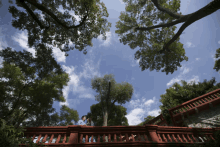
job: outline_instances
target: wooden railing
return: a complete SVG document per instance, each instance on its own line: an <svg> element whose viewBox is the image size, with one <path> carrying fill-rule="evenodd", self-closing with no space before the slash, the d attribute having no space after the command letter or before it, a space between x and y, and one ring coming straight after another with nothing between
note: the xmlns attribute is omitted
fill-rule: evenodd
<svg viewBox="0 0 220 147"><path fill-rule="evenodd" d="M220 89L218 89L213 91L186 102L173 108L169 109L169 113L171 117L172 121L175 127L176 126L181 126L183 123L184 119L191 115L195 114L208 109L211 107L214 107L220 104Z"/></svg>
<svg viewBox="0 0 220 147"><path fill-rule="evenodd" d="M153 119L147 122L146 124L150 124L163 126L166 125L164 126L168 126L168 125L166 121L162 115L161 113L160 115L159 115Z"/></svg>
<svg viewBox="0 0 220 147"><path fill-rule="evenodd" d="M211 139L215 140L216 138L213 137L213 132L220 129L220 128L210 128L206 129L202 128L180 127L162 126L155 125L135 126L88 126L70 125L68 126L44 127L33 127L25 128L24 137L31 137L33 141L38 135L36 143L45 143L46 146L51 147L56 147L60 146L67 147L67 146L72 147L88 147L111 146L149 146L153 145L162 146L168 146L177 145L182 146L188 144L199 143L203 144ZM203 133L203 135L199 135L195 131L199 131ZM109 136L108 137L108 142L105 141L105 135ZM87 141L91 135L91 142ZM93 137L98 137L94 140L97 142L93 142ZM56 139L55 143L52 143L52 139ZM99 141L102 135L103 142ZM85 138L85 143L82 143L83 138ZM24 144L20 144L19 147L25 146ZM124 138L126 142L123 142Z"/></svg>

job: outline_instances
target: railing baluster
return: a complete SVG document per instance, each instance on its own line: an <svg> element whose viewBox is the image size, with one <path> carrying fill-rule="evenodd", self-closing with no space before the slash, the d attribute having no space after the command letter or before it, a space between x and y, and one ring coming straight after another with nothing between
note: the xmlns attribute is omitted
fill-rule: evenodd
<svg viewBox="0 0 220 147"><path fill-rule="evenodd" d="M111 134L108 134L108 142L111 142Z"/></svg>
<svg viewBox="0 0 220 147"><path fill-rule="evenodd" d="M214 95L210 95L211 98L216 99Z"/></svg>
<svg viewBox="0 0 220 147"><path fill-rule="evenodd" d="M195 142L197 142L197 141L193 134L192 133L192 137Z"/></svg>
<svg viewBox="0 0 220 147"><path fill-rule="evenodd" d="M61 136L60 134L59 134L57 139L55 143L59 143Z"/></svg>
<svg viewBox="0 0 220 147"><path fill-rule="evenodd" d="M114 134L114 141L112 142L117 142L117 138L115 137L118 135Z"/></svg>
<svg viewBox="0 0 220 147"><path fill-rule="evenodd" d="M144 132L144 135L145 141L149 141L149 139L148 139L146 134Z"/></svg>
<svg viewBox="0 0 220 147"><path fill-rule="evenodd" d="M201 101L204 101L202 102L206 103L202 98Z"/></svg>
<svg viewBox="0 0 220 147"><path fill-rule="evenodd" d="M32 143L34 139L35 139L36 135L37 134L34 134L32 139Z"/></svg>
<svg viewBox="0 0 220 147"><path fill-rule="evenodd" d="M172 136L175 142L177 143L178 141L173 133Z"/></svg>
<svg viewBox="0 0 220 147"><path fill-rule="evenodd" d="M180 138L179 134L178 133L177 136L181 143L182 142L184 141Z"/></svg>
<svg viewBox="0 0 220 147"><path fill-rule="evenodd" d="M98 135L98 139L97 142L100 143L100 135Z"/></svg>
<svg viewBox="0 0 220 147"><path fill-rule="evenodd" d="M193 142L192 140L189 136L189 134L186 134L188 139L192 144Z"/></svg>
<svg viewBox="0 0 220 147"><path fill-rule="evenodd" d="M209 137L208 136L207 134L206 136L207 140L210 141Z"/></svg>
<svg viewBox="0 0 220 147"><path fill-rule="evenodd" d="M48 136L48 135L47 133L42 141L44 143L45 143Z"/></svg>
<svg viewBox="0 0 220 147"><path fill-rule="evenodd" d="M191 104L189 105L193 108L195 107Z"/></svg>
<svg viewBox="0 0 220 147"><path fill-rule="evenodd" d="M138 135L138 140L141 141L141 138L139 132Z"/></svg>
<svg viewBox="0 0 220 147"><path fill-rule="evenodd" d="M217 94L213 94L216 96L217 99L219 96L219 94L215 93Z"/></svg>
<svg viewBox="0 0 220 147"><path fill-rule="evenodd" d="M187 142L189 141L185 138L184 134L182 134L183 139L186 143Z"/></svg>
<svg viewBox="0 0 220 147"><path fill-rule="evenodd" d="M64 138L62 143L65 143L66 141L66 134L64 134Z"/></svg>
<svg viewBox="0 0 220 147"><path fill-rule="evenodd" d="M42 135L41 133L38 137L38 140L35 142L38 143L39 142Z"/></svg>
<svg viewBox="0 0 220 147"><path fill-rule="evenodd" d="M172 140L169 134L167 134L169 141L172 142Z"/></svg>
<svg viewBox="0 0 220 147"><path fill-rule="evenodd" d="M49 141L49 143L50 145L53 139L54 135L53 133Z"/></svg>
<svg viewBox="0 0 220 147"><path fill-rule="evenodd" d="M166 143L167 141L167 140L164 134L162 134L163 138L165 141Z"/></svg>
<svg viewBox="0 0 220 147"><path fill-rule="evenodd" d="M158 137L161 142L162 140L162 139L159 133L158 132Z"/></svg>
<svg viewBox="0 0 220 147"><path fill-rule="evenodd" d="M215 140L211 134L210 137L212 140Z"/></svg>

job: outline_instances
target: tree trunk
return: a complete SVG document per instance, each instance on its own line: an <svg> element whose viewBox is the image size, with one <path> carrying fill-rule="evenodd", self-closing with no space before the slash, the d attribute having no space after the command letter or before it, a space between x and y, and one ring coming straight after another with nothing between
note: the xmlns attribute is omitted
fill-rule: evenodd
<svg viewBox="0 0 220 147"><path fill-rule="evenodd" d="M108 114L107 110L104 111L104 120L103 120L103 126L107 126ZM108 142L108 133L107 136L105 136L105 140L106 140L106 142ZM106 134L105 135L106 135Z"/></svg>

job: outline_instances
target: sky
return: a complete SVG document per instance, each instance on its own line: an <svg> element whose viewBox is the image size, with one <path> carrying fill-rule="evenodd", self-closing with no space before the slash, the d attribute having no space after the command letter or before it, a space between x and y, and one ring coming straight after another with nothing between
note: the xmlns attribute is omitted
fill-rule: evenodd
<svg viewBox="0 0 220 147"><path fill-rule="evenodd" d="M220 10L210 15L195 22L186 28L180 38L180 42L184 44L184 47L188 61L181 62L182 67L180 67L172 74L167 74L164 72L154 70L152 71L149 70L141 71L138 60L134 60L134 55L137 50L139 50L139 47L133 50L127 45L120 43L118 35L115 34L116 26L115 28L116 23L119 19L120 12L125 10L125 4L120 0L101 0L107 8L109 14L108 21L112 23L111 31L107 33L107 39L102 41L102 36L92 40L93 47L87 47L87 56L77 50L72 50L68 52L69 56L65 58L64 53L54 46L53 51L55 59L70 76L70 80L67 86L64 87L63 92L66 102L53 102L53 108L59 113L62 105L66 105L72 109L77 110L80 118L90 112L90 105L100 103L94 99L97 94L91 87L91 81L95 76L102 77L106 74L113 74L117 83L127 82L133 85L134 92L130 101L121 105L128 109L126 117L130 126L140 124L148 115L157 116L160 114L160 110L159 106L163 104L160 101L160 95L165 94L166 89L170 88L176 81L180 84L181 79L189 83L192 81L199 82L203 82L206 78L208 82L212 77L216 77L216 83L220 82L219 73L213 69L215 61L214 55L215 55L217 49L220 48ZM30 52L35 56L35 52L34 48L28 48L27 43L27 30L24 31L16 29L11 25L12 16L8 11L8 7L9 5L7 1L3 1L3 6L0 10L0 50L7 47L10 47L14 50L19 51L26 50ZM181 0L180 12L184 15L194 12L207 5L212 0ZM175 34L183 23L176 25ZM62 6L58 9L63 12ZM0 58L0 64L4 59ZM120 105L116 101L115 105Z"/></svg>

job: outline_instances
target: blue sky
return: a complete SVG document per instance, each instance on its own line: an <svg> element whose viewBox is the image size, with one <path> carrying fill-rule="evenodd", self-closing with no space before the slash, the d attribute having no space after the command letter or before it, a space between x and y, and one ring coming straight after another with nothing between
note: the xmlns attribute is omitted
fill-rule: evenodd
<svg viewBox="0 0 220 147"><path fill-rule="evenodd" d="M111 31L107 33L107 40L101 40L102 36L92 40L93 44L93 47L87 47L87 56L77 50L72 50L68 52L69 56L65 57L63 52L61 52L58 48L54 47L53 51L55 59L70 76L70 80L67 86L63 89L63 93L66 100L66 103L54 102L53 106L58 113L62 105L66 105L73 109L78 111L79 117L90 112L90 106L99 103L95 99L96 92L91 89L91 79L95 76L103 77L106 74L114 74L116 82L120 83L124 81L133 85L134 89L133 95L130 102L121 105L127 108L127 117L129 125L136 125L142 122L149 115L158 116L160 111L159 106L162 104L159 100L161 94L165 94L166 89L172 86L174 82L180 83L181 79L189 82L193 81L202 83L204 79L210 80L214 76L217 82L220 82L219 73L213 70L215 60L214 56L216 49L220 48L220 10L206 17L195 22L185 29L184 33L180 37L180 42L183 43L186 51L186 55L189 59L186 63L186 61L181 62L182 67L173 73L168 75L164 72L151 71L149 70L141 71L138 61L134 59L134 54L139 48L132 50L128 45L124 45L119 42L119 38L115 31L116 30L115 25L119 18L120 12L125 10L125 4L120 0L100 0L104 2L109 14L108 21L112 23ZM0 10L0 51L2 48L11 47L13 50L22 51L23 49L35 54L34 49L27 46L27 31L20 31L11 26L12 17L8 10L9 5L7 1L3 1L3 6ZM212 0L181 0L181 5L180 10L184 16L185 15L196 11L208 4ZM176 33L182 24L183 23L177 25ZM59 10L63 12L62 6ZM3 62L1 57L0 62Z"/></svg>

